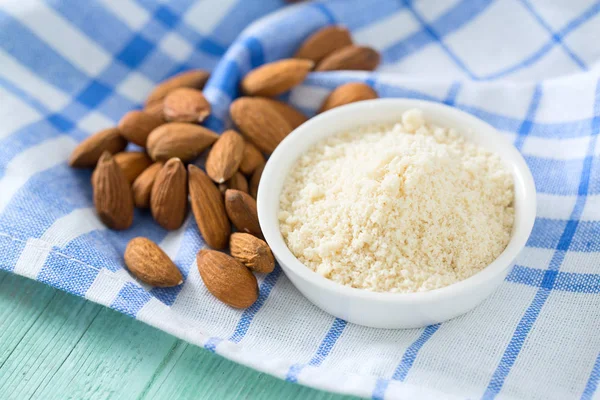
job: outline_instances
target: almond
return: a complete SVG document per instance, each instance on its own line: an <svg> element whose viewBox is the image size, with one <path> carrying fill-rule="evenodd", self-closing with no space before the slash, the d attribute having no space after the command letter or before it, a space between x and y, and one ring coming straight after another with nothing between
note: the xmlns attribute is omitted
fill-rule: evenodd
<svg viewBox="0 0 600 400"><path fill-rule="evenodd" d="M233 258L223 253L213 250L200 250L197 256L197 264L200 275L208 291L218 299L229 306L237 308L246 308L252 305L258 298L259 293L258 284L255 276L243 265Z"/></svg>
<svg viewBox="0 0 600 400"><path fill-rule="evenodd" d="M156 176L164 164L161 162L155 162L147 168L137 177L132 186L134 201L135 206L139 208L148 208L150 205L150 195Z"/></svg>
<svg viewBox="0 0 600 400"><path fill-rule="evenodd" d="M163 101L157 101L148 106L146 106L143 111L151 115L164 121L165 121L163 110Z"/></svg>
<svg viewBox="0 0 600 400"><path fill-rule="evenodd" d="M219 190L224 194L227 189L234 189L242 191L248 194L248 183L245 177L240 172L236 172L230 179L219 185Z"/></svg>
<svg viewBox="0 0 600 400"><path fill-rule="evenodd" d="M159 103L162 110L162 102L163 100L169 92L177 88L186 87L198 89L202 89L210 76L208 72L203 70L192 70L190 71L182 72L164 81L155 87L153 91L149 94L145 103L145 109L148 108L156 108Z"/></svg>
<svg viewBox="0 0 600 400"><path fill-rule="evenodd" d="M110 228L118 230L126 229L130 227L133 221L133 213L134 211L133 198L130 185L122 170L117 164L110 153L108 151L103 153L98 162L93 175L93 199L96 210L102 222Z"/></svg>
<svg viewBox="0 0 600 400"><path fill-rule="evenodd" d="M261 98L241 97L234 101L230 107L230 113L234 122L246 138L262 151L269 154L272 153L279 143L292 131L292 127L271 105Z"/></svg>
<svg viewBox="0 0 600 400"><path fill-rule="evenodd" d="M251 270L260 273L269 273L273 271L275 265L275 261L271 250L265 241L246 233L237 232L232 234L230 240L230 248L231 256L242 263Z"/></svg>
<svg viewBox="0 0 600 400"><path fill-rule="evenodd" d="M248 142L245 142L244 150L243 155L242 161L240 164L239 169L242 173L246 175L250 175L256 168L265 163L265 159L261 152L252 144Z"/></svg>
<svg viewBox="0 0 600 400"><path fill-rule="evenodd" d="M249 194L255 199L257 199L257 194L259 185L263 170L264 170L265 164L263 164L256 168L256 169L253 173L249 183Z"/></svg>
<svg viewBox="0 0 600 400"><path fill-rule="evenodd" d="M284 59L263 65L249 72L241 81L241 90L246 95L272 97L279 95L289 90L303 81L314 65L313 61L301 59Z"/></svg>
<svg viewBox="0 0 600 400"><path fill-rule="evenodd" d="M225 206L227 214L229 218L238 231L249 233L262 238L262 232L259 224L256 205L256 201L249 195L239 190L229 189L225 193Z"/></svg>
<svg viewBox="0 0 600 400"><path fill-rule="evenodd" d="M317 63L330 54L337 50L352 44L352 39L349 32L346 28L339 26L328 26L319 30L307 38L302 44L294 56L296 58L300 58L312 60L313 62Z"/></svg>
<svg viewBox="0 0 600 400"><path fill-rule="evenodd" d="M204 150L216 141L220 135L206 128L194 124L178 122L171 122L163 125L152 131L148 137L147 146L148 152L153 160L161 160L165 161L174 157L180 158L184 162L188 162L194 159Z"/></svg>
<svg viewBox="0 0 600 400"><path fill-rule="evenodd" d="M314 70L317 71L346 70L363 70L372 71L380 64L380 54L375 50L368 47L351 45L335 51L321 61Z"/></svg>
<svg viewBox="0 0 600 400"><path fill-rule="evenodd" d="M182 87L175 89L168 93L164 99L163 108L163 112L164 116L167 121L190 122L202 122L210 115L211 109L210 103L206 99L201 91L193 88Z"/></svg>
<svg viewBox="0 0 600 400"><path fill-rule="evenodd" d="M156 287L171 287L183 283L183 276L173 262L161 248L155 242L143 237L137 237L130 240L126 248L124 255L125 263L131 273L137 278L143 282Z"/></svg>
<svg viewBox="0 0 600 400"><path fill-rule="evenodd" d="M217 183L222 183L231 178L238 169L243 157L244 145L244 140L238 133L233 130L228 130L220 135L220 137L215 143L208 154L205 166L206 171L210 178Z"/></svg>
<svg viewBox="0 0 600 400"><path fill-rule="evenodd" d="M127 113L122 117L118 125L119 132L124 138L133 143L143 147L146 147L147 138L151 131L164 123L164 119L143 111L135 110Z"/></svg>
<svg viewBox="0 0 600 400"><path fill-rule="evenodd" d="M213 248L221 249L226 248L231 230L224 203L223 197L218 189L207 175L200 168L190 164L188 167L188 182L191 205L194 216L199 229L206 243Z"/></svg>
<svg viewBox="0 0 600 400"><path fill-rule="evenodd" d="M117 164L122 170L129 183L133 183L138 176L148 167L152 164L152 160L148 157L146 153L140 152L122 152L114 155L114 159Z"/></svg>
<svg viewBox="0 0 600 400"><path fill-rule="evenodd" d="M150 200L150 207L152 215L159 225L168 230L174 230L179 228L183 223L186 215L187 197L187 176L185 168L180 159L173 158L166 162L157 175L151 191Z"/></svg>
<svg viewBox="0 0 600 400"><path fill-rule="evenodd" d="M360 101L379 98L377 94L368 84L357 82L353 82L342 85L333 90L321 105L319 112L323 112L336 107Z"/></svg>
<svg viewBox="0 0 600 400"><path fill-rule="evenodd" d="M276 100L264 98L264 101L271 105L289 124L293 130L299 126L303 123L309 119L304 114L292 107L282 102Z"/></svg>
<svg viewBox="0 0 600 400"><path fill-rule="evenodd" d="M95 167L100 157L105 151L111 154L117 153L123 150L127 146L127 142L119 133L118 128L109 128L100 131L83 140L72 152L69 159L69 166L76 168L91 168Z"/></svg>

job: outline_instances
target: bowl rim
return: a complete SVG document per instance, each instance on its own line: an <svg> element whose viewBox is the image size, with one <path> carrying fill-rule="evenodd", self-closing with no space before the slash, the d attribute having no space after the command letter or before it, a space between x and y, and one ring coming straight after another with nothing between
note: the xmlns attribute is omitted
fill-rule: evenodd
<svg viewBox="0 0 600 400"><path fill-rule="evenodd" d="M259 220L265 239L284 271L295 275L320 289L346 296L380 302L428 302L442 300L494 279L509 268L518 254L525 246L533 227L536 215L536 192L533 177L520 152L493 127L486 122L457 108L431 101L403 98L390 98L363 101L337 107L312 118L292 131L277 147L269 159L263 171L258 191L257 207ZM408 293L386 292L378 292L346 286L324 277L310 269L295 257L285 242L279 228L277 213L268 207L268 202L260 199L276 195L278 205L280 192L274 193L274 184L273 175L278 174L278 160L289 158L292 152L295 160L302 152L294 151L294 145L306 130L318 128L322 124L351 113L363 113L380 106L385 107L417 108L426 109L428 114L438 112L442 115L449 115L470 125L483 134L493 136L493 141L502 145L502 152L496 152L504 162L512 167L515 188L519 183L523 189L523 198L531 201L518 203L515 195L515 207L522 208L522 218L516 219L510 241L500 255L486 267L468 278L441 288L428 291ZM309 142L313 144L326 137L336 133L325 128L326 133Z"/></svg>

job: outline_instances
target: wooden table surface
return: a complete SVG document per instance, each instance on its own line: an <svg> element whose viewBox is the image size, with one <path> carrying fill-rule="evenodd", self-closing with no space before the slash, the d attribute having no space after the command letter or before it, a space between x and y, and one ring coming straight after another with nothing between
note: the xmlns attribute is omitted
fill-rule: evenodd
<svg viewBox="0 0 600 400"><path fill-rule="evenodd" d="M112 310L28 279L0 271L0 399L146 399L163 398L170 399L346 399L350 398L316 390L286 382L235 363Z"/></svg>

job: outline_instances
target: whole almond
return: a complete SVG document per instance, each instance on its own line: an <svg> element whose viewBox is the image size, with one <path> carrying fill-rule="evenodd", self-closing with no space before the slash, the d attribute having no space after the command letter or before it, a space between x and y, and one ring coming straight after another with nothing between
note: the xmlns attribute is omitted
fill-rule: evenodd
<svg viewBox="0 0 600 400"><path fill-rule="evenodd" d="M234 122L246 138L262 151L269 154L272 153L277 146L292 130L292 126L267 102L261 98L241 97L234 101L230 107L230 113Z"/></svg>
<svg viewBox="0 0 600 400"><path fill-rule="evenodd" d="M275 261L272 252L266 242L252 235L245 233L236 232L231 235L230 240L230 252L232 257L239 261L251 270L260 273L269 273L273 271L275 265Z"/></svg>
<svg viewBox="0 0 600 400"><path fill-rule="evenodd" d="M200 275L208 291L218 299L229 306L237 308L246 308L252 305L258 298L259 293L258 284L255 276L243 265L238 261L231 257L218 251L212 250L200 250L197 256L197 264Z"/></svg>
<svg viewBox="0 0 600 400"><path fill-rule="evenodd" d="M188 183L190 198L193 214L199 229L206 243L213 248L221 249L227 246L231 230L224 203L223 197L218 189L208 176L199 168L191 164L188 167Z"/></svg>
<svg viewBox="0 0 600 400"><path fill-rule="evenodd" d="M309 119L305 115L291 106L279 101L271 99L265 98L264 97L264 101L271 105L289 124L293 130L299 126L303 123Z"/></svg>
<svg viewBox="0 0 600 400"><path fill-rule="evenodd" d="M250 142L245 142L245 145L242 160L239 167L240 172L246 175L250 175L256 168L265 163L265 159L261 152Z"/></svg>
<svg viewBox="0 0 600 400"><path fill-rule="evenodd" d="M147 106L145 106L144 111L145 112L151 115L164 121L165 121L163 110L163 101L161 100L162 101L157 101Z"/></svg>
<svg viewBox="0 0 600 400"><path fill-rule="evenodd" d="M211 109L210 103L206 99L201 91L193 88L182 87L170 91L164 99L163 108L163 113L166 121L189 122L202 122L210 115Z"/></svg>
<svg viewBox="0 0 600 400"><path fill-rule="evenodd" d="M150 197L150 207L152 215L159 225L168 230L174 230L179 228L183 223L186 215L187 197L187 177L186 170L180 159L176 158L172 158L165 163L158 173L153 184Z"/></svg>
<svg viewBox="0 0 600 400"><path fill-rule="evenodd" d="M230 179L219 185L219 190L224 194L227 189L234 189L242 191L248 194L248 183L244 175L237 171Z"/></svg>
<svg viewBox="0 0 600 400"><path fill-rule="evenodd" d="M133 215L134 211L133 198L130 185L121 169L116 163L112 156L109 152L104 152L99 159L93 175L93 200L98 215L102 222L110 228L118 230L126 229L130 227L133 221Z"/></svg>
<svg viewBox="0 0 600 400"><path fill-rule="evenodd" d="M232 177L238 169L243 157L244 145L244 139L238 133L233 130L226 130L219 138L212 147L207 157L205 167L207 173L212 180L219 184L224 182Z"/></svg>
<svg viewBox="0 0 600 400"><path fill-rule="evenodd" d="M165 161L174 157L180 158L184 162L188 162L194 159L204 150L215 142L220 135L206 128L194 124L178 122L171 122L163 125L152 131L148 137L147 144L147 149L150 156L154 160L161 160Z"/></svg>
<svg viewBox="0 0 600 400"><path fill-rule="evenodd" d="M303 81L314 65L313 61L301 59L284 59L263 65L251 71L242 79L241 84L242 92L246 95L272 97L279 95L289 90Z"/></svg>
<svg viewBox="0 0 600 400"><path fill-rule="evenodd" d="M72 152L69 159L69 166L76 168L91 168L95 167L100 157L105 151L111 154L117 153L123 150L127 146L127 142L119 133L118 128L109 128L100 131L83 140Z"/></svg>
<svg viewBox="0 0 600 400"><path fill-rule="evenodd" d="M134 205L139 208L148 208L150 205L150 197L152 188L156 177L163 165L163 162L155 162L147 168L137 177L132 186L132 190L134 199Z"/></svg>
<svg viewBox="0 0 600 400"><path fill-rule="evenodd" d="M353 82L342 85L333 90L321 105L319 112L323 112L336 107L360 101L379 98L377 94L368 84L357 82Z"/></svg>
<svg viewBox="0 0 600 400"><path fill-rule="evenodd" d="M307 38L302 44L294 56L296 58L300 58L312 60L313 62L317 63L333 52L341 48L348 46L352 44L352 39L349 32L346 28L339 26L329 26L319 30Z"/></svg>
<svg viewBox="0 0 600 400"><path fill-rule="evenodd" d="M254 199L258 199L257 198L258 189L263 170L264 170L265 164L263 164L256 168L256 169L253 173L250 180L249 185L249 193Z"/></svg>
<svg viewBox="0 0 600 400"><path fill-rule="evenodd" d="M162 102L168 93L174 89L182 87L186 87L198 89L202 89L210 76L209 72L202 70L192 70L190 71L182 72L162 82L154 88L154 89L148 96L145 103L145 108L152 108L159 104L162 110Z"/></svg>
<svg viewBox="0 0 600 400"><path fill-rule="evenodd" d="M239 190L229 189L225 193L225 206L227 214L229 218L238 231L249 233L262 238L262 232L259 224L256 205L256 202L250 195Z"/></svg>
<svg viewBox="0 0 600 400"><path fill-rule="evenodd" d="M156 287L171 287L183 283L183 276L173 262L161 248L155 242L143 237L137 237L130 240L126 248L124 255L125 263L130 272L137 278L143 282Z"/></svg>
<svg viewBox="0 0 600 400"><path fill-rule="evenodd" d="M140 152L122 152L114 155L114 159L117 164L122 170L129 183L133 183L138 176L147 168L152 164L152 160L148 157L146 153Z"/></svg>
<svg viewBox="0 0 600 400"><path fill-rule="evenodd" d="M129 141L142 147L146 147L147 138L151 131L164 123L164 119L143 111L135 110L127 113L122 117L118 125L118 128L122 136Z"/></svg>
<svg viewBox="0 0 600 400"><path fill-rule="evenodd" d="M351 45L335 51L321 61L314 70L317 71L346 70L361 70L372 71L379 65L381 57L377 51L368 47Z"/></svg>

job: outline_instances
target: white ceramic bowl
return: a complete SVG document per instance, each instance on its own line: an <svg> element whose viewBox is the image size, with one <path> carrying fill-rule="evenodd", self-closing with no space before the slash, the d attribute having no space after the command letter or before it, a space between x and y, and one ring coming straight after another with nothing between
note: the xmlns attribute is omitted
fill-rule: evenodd
<svg viewBox="0 0 600 400"><path fill-rule="evenodd" d="M505 279L516 256L524 247L533 227L536 209L536 193L532 176L520 153L490 125L471 115L443 104L409 99L379 99L355 103L336 108L311 119L293 131L277 148L271 156L264 170L258 192L258 214L263 233L275 257L290 280L307 299L328 313L353 323L378 328L415 328L437 323L456 317L474 308L493 292ZM278 219L279 197L286 176L298 157L316 142L328 136L363 125L400 121L402 113L410 108L419 108L423 110L426 121L442 126L455 128L470 140L500 155L514 176L515 188L515 220L511 240L499 257L482 271L463 281L432 291L406 294L373 292L344 286L325 278L309 269L298 260L288 248L280 232Z"/></svg>

